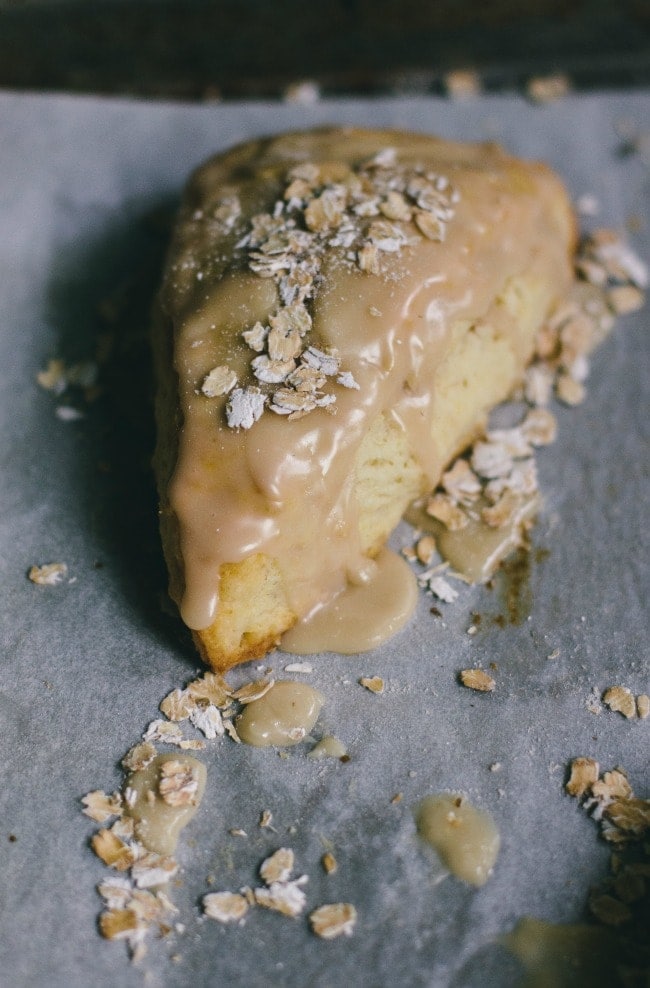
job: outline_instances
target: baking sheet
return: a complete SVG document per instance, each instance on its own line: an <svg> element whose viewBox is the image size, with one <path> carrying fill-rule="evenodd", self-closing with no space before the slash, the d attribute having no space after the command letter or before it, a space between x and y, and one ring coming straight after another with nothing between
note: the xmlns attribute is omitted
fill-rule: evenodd
<svg viewBox="0 0 650 988"><path fill-rule="evenodd" d="M350 762L308 760L304 744L279 755L220 740L201 754L209 769L205 801L178 849L183 872L172 891L182 929L152 943L143 964L131 966L122 944L104 942L95 931L100 902L94 888L107 871L87 846L94 825L80 813L80 797L91 789L120 786L119 760L155 716L161 697L199 671L188 636L162 605L164 578L155 528L155 501L147 464L152 440L145 318L164 243L160 221L176 201L186 173L206 155L252 135L330 122L407 127L461 139L497 138L512 152L545 159L561 172L574 198L590 192L599 202L598 224L631 229L635 249L649 258L648 160L620 148L649 119L650 93L576 95L542 107L508 96L453 102L432 99L321 102L309 107L275 104L191 106L0 94L0 402L2 407L0 553L3 592L0 721L3 752L0 768L0 969L6 985L338 985L516 985L522 971L496 942L523 914L562 923L583 918L588 888L607 873L607 848L597 842L595 825L563 791L567 762L576 755L593 755L605 768L624 765L638 794L648 793L648 722L629 722L611 712L591 713L585 705L590 691L621 683L636 693L649 692L647 669L648 531L647 525L648 311L625 318L594 359L587 403L573 410L559 409L560 439L538 457L545 508L533 538L530 572L521 588L526 620L501 627L492 619L504 611L500 589L470 588L437 619L424 596L409 628L371 655L317 657L307 680L327 697L315 736L333 732L349 747ZM200 920L199 899L206 891L255 884L259 861L281 844L295 849L298 873L309 874L308 907L339 900L354 902L360 917L353 936L326 943L309 934L307 922L257 910L235 929ZM416 838L412 809L423 796L444 789L460 790L496 817L503 845L493 877L480 891L445 877ZM121 314L102 394L79 421L61 421L54 411L62 401L37 386L34 378L52 356L72 361L93 357L108 308ZM497 690L482 696L457 685L458 669L496 663ZM34 586L25 575L32 563L67 562L69 579L57 587ZM357 684L362 675L383 676L387 691L376 697ZM327 877L318 863L325 848L333 849L340 868ZM290 659L278 652L262 664L279 672ZM275 832L257 826L263 809L272 810ZM476 612L483 616L475 637L466 634ZM259 676L258 666L237 672L239 681Z"/></svg>

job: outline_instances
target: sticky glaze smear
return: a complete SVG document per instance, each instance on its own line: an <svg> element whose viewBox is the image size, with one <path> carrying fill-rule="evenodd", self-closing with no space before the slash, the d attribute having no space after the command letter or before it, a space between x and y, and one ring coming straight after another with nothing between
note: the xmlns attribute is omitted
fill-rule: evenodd
<svg viewBox="0 0 650 988"><path fill-rule="evenodd" d="M284 650L298 654L310 654L327 651L349 654L368 651L390 638L405 625L415 610L418 592L415 576L404 559L387 549L382 549L367 579L360 583L351 583L344 594L340 594L298 623L283 636L282 645Z"/></svg>
<svg viewBox="0 0 650 988"><path fill-rule="evenodd" d="M135 837L147 849L162 855L172 855L176 847L180 832L194 816L202 800L206 781L206 769L204 764L191 756L184 754L164 754L156 757L149 765L130 774L126 781L126 790L135 795L134 799L127 803L126 815L135 821ZM174 804L166 801L161 794L160 786L163 776L164 765L175 762L188 770L196 784L187 801Z"/></svg>
<svg viewBox="0 0 650 988"><path fill-rule="evenodd" d="M483 886L491 874L498 855L500 844L500 834L490 814L473 806L463 797L457 794L442 793L425 798L418 806L415 814L418 833L436 852L444 866L455 876L475 886Z"/></svg>
<svg viewBox="0 0 650 988"><path fill-rule="evenodd" d="M262 697L247 704L235 723L238 735L243 742L257 747L272 746L290 746L301 742L309 733L316 723L323 703L323 696L315 689L306 684L287 680L276 682Z"/></svg>

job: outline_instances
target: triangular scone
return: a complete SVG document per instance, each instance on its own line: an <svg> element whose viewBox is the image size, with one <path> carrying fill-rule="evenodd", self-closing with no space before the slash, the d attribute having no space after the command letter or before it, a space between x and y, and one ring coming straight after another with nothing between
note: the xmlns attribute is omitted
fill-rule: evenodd
<svg viewBox="0 0 650 988"><path fill-rule="evenodd" d="M536 333L571 285L575 229L570 205L560 181L543 165L518 161L493 145L465 145L402 132L332 128L249 142L209 161L191 178L174 234L154 326L159 441L155 459L160 494L162 535L172 592L206 662L220 670L265 653L293 623L346 589L348 583L368 579L374 557L412 500L435 485L445 465L477 435L490 408L512 393L532 355Z"/></svg>

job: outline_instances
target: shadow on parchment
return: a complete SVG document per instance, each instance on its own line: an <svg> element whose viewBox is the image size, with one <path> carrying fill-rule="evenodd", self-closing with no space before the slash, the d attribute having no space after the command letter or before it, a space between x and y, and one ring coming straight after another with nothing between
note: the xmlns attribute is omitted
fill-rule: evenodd
<svg viewBox="0 0 650 988"><path fill-rule="evenodd" d="M95 553L98 546L101 557L88 562L95 568L111 567L125 600L125 613L132 613L163 646L172 649L196 669L197 655L190 638L166 593L167 577L158 534L156 489L151 464L155 440L152 363L148 336L152 303L159 284L176 202L168 199L146 207L136 204L107 228L96 241L88 243L80 239L63 249L49 287L49 318L58 336L58 355L67 364L89 360L98 362L97 387L72 395L73 403L83 408L85 418L79 424L81 436L69 495L79 503L79 524L85 527Z"/></svg>

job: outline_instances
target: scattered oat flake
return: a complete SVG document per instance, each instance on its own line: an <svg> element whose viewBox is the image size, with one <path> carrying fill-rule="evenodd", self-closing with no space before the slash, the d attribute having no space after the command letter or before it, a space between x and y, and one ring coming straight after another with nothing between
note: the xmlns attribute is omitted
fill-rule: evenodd
<svg viewBox="0 0 650 988"><path fill-rule="evenodd" d="M645 295L642 290L633 285L623 285L613 287L607 291L607 301L614 312L618 315L625 315L639 310L643 307L645 300Z"/></svg>
<svg viewBox="0 0 650 988"><path fill-rule="evenodd" d="M153 760L156 757L157 751L153 744L147 741L135 745L129 750L122 760L122 765L127 771L134 772L146 768Z"/></svg>
<svg viewBox="0 0 650 988"><path fill-rule="evenodd" d="M206 375L201 386L201 392L206 396L210 398L224 395L231 391L235 386L237 382L237 374L224 364L214 368Z"/></svg>
<svg viewBox="0 0 650 988"><path fill-rule="evenodd" d="M641 719L646 719L650 714L650 697L646 694L641 694L636 697L637 709L637 716Z"/></svg>
<svg viewBox="0 0 650 988"><path fill-rule="evenodd" d="M475 472L486 479L492 479L506 476L511 473L513 466L512 457L505 443L497 441L477 441L472 450L471 465Z"/></svg>
<svg viewBox="0 0 650 988"><path fill-rule="evenodd" d="M445 225L439 217L429 211L423 210L416 210L414 213L414 222L419 231L428 239L435 241L443 241L445 236Z"/></svg>
<svg viewBox="0 0 650 988"><path fill-rule="evenodd" d="M337 383L348 389L360 390L360 386L350 371L344 371L337 376Z"/></svg>
<svg viewBox="0 0 650 988"><path fill-rule="evenodd" d="M645 289L648 285L648 269L646 265L616 231L608 229L599 229L593 233L584 246L585 252L590 253L600 262L604 264L609 275L620 281L628 281L640 288Z"/></svg>
<svg viewBox="0 0 650 988"><path fill-rule="evenodd" d="M427 575L426 573L417 578L420 585L426 586L431 592L435 596L440 600L446 603L453 603L457 598L459 594L457 590L451 586L447 580L442 575Z"/></svg>
<svg viewBox="0 0 650 988"><path fill-rule="evenodd" d="M284 667L284 671L295 673L303 673L308 674L313 672L313 667L310 663L306 662L297 662L295 663L290 663Z"/></svg>
<svg viewBox="0 0 650 988"><path fill-rule="evenodd" d="M451 468L442 475L441 485L455 502L470 503L477 498L481 490L481 483L467 461L461 457L454 462Z"/></svg>
<svg viewBox="0 0 650 988"><path fill-rule="evenodd" d="M264 696L273 686L275 682L272 678L267 680L260 680L248 683L236 690L232 694L232 698L243 704L247 704L257 700Z"/></svg>
<svg viewBox="0 0 650 988"><path fill-rule="evenodd" d="M376 153L367 163L367 167L384 168L392 168L397 162L397 150L393 147L387 146Z"/></svg>
<svg viewBox="0 0 650 988"><path fill-rule="evenodd" d="M178 746L182 751L193 750L197 751L205 749L206 745L204 741L200 739L182 739Z"/></svg>
<svg viewBox="0 0 650 988"><path fill-rule="evenodd" d="M490 692L494 690L497 682L488 674L483 670L479 668L461 670L459 677L462 684L466 687L476 691L485 692Z"/></svg>
<svg viewBox="0 0 650 988"><path fill-rule="evenodd" d="M98 892L104 900L108 909L122 908L127 904L133 893L133 889L130 880L126 878L115 876L111 876L100 883L97 887Z"/></svg>
<svg viewBox="0 0 650 988"><path fill-rule="evenodd" d="M273 829L272 827L273 813L269 810L263 810L260 816L259 824L260 828L264 828Z"/></svg>
<svg viewBox="0 0 650 988"><path fill-rule="evenodd" d="M264 349L268 333L268 327L265 327L261 322L257 322L254 326L242 333L242 336L249 347L256 352L261 353Z"/></svg>
<svg viewBox="0 0 650 988"><path fill-rule="evenodd" d="M621 713L624 717L631 719L636 717L636 702L631 690L626 687L620 686L614 686L607 689L604 693L602 699L606 706L613 711Z"/></svg>
<svg viewBox="0 0 650 988"><path fill-rule="evenodd" d="M358 680L361 685L371 692L376 694L380 694L384 692L384 680L378 676L372 677L362 677Z"/></svg>
<svg viewBox="0 0 650 988"><path fill-rule="evenodd" d="M253 889L248 886L245 886L240 888L239 892L244 896L249 906L253 906L256 904L255 897Z"/></svg>
<svg viewBox="0 0 650 988"><path fill-rule="evenodd" d="M166 913L178 914L178 910L163 890L158 890L154 893L147 892L146 890L136 890L134 893L134 900L139 901L140 897L149 897L145 900L148 905L153 897L153 906L149 909L156 912L159 919Z"/></svg>
<svg viewBox="0 0 650 988"><path fill-rule="evenodd" d="M546 408L536 408L528 412L521 426L521 430L526 440L534 446L545 446L554 442L557 434L557 421L554 415Z"/></svg>
<svg viewBox="0 0 650 988"><path fill-rule="evenodd" d="M302 876L296 880L285 882L274 882L267 888L256 888L254 892L255 902L263 907L291 917L297 917L303 912L306 905L306 896L301 886L307 882L307 876Z"/></svg>
<svg viewBox="0 0 650 988"><path fill-rule="evenodd" d="M223 722L225 730L229 737L236 743L242 743L240 738L232 721L228 718L224 718Z"/></svg>
<svg viewBox="0 0 650 988"><path fill-rule="evenodd" d="M155 887L166 884L177 874L179 865L172 857L160 855L150 851L137 859L131 869L131 876L136 886L141 889Z"/></svg>
<svg viewBox="0 0 650 988"><path fill-rule="evenodd" d="M159 709L170 721L177 722L183 721L189 718L190 713L194 706L194 702L187 690L173 689L163 700L159 705Z"/></svg>
<svg viewBox="0 0 650 988"><path fill-rule="evenodd" d="M33 583L50 586L59 584L64 580L68 572L67 564L60 562L42 565L35 565L31 567L28 573L28 577Z"/></svg>
<svg viewBox="0 0 650 988"><path fill-rule="evenodd" d="M260 876L266 884L271 884L275 882L284 882L288 881L294 866L294 852L288 848L280 848L269 857L262 862L259 870Z"/></svg>
<svg viewBox="0 0 650 988"><path fill-rule="evenodd" d="M299 392L303 392L314 397L319 390L326 384L326 377L319 370L302 363L286 378L286 383L292 388Z"/></svg>
<svg viewBox="0 0 650 988"><path fill-rule="evenodd" d="M323 905L314 910L309 917L310 924L314 933L322 939L330 940L342 935L351 936L357 920L357 912L355 906L349 903L333 903Z"/></svg>
<svg viewBox="0 0 650 988"><path fill-rule="evenodd" d="M258 388L249 387L244 389L239 388L232 391L226 407L227 424L232 428L250 429L261 416L267 399Z"/></svg>
<svg viewBox="0 0 650 988"><path fill-rule="evenodd" d="M638 838L643 837L650 829L650 800L646 800L635 797L631 793L625 797L614 800L605 807L604 812L605 818L621 831L627 834L631 834Z"/></svg>
<svg viewBox="0 0 650 988"><path fill-rule="evenodd" d="M207 672L202 676L189 683L185 690L194 701L205 701L221 708L227 707L233 692L222 675L212 672Z"/></svg>
<svg viewBox="0 0 650 988"><path fill-rule="evenodd" d="M338 863L333 853L331 852L325 852L321 858L321 864L326 874L334 874L338 869Z"/></svg>
<svg viewBox="0 0 650 988"><path fill-rule="evenodd" d="M360 248L357 254L357 261L359 269L364 272L369 274L376 275L380 274L379 251L376 245L367 243Z"/></svg>
<svg viewBox="0 0 650 988"><path fill-rule="evenodd" d="M104 881L98 887L99 892L105 900L107 908L99 917L99 932L107 939L125 939L128 943L132 959L135 961L147 951L142 939L155 922L161 935L168 929L166 919L177 911L167 896L160 890L153 892L143 889L133 888L126 879L115 878Z"/></svg>
<svg viewBox="0 0 650 988"><path fill-rule="evenodd" d="M158 788L159 793L164 802L171 806L195 805L198 784L198 776L195 765L174 759L168 759L161 764Z"/></svg>
<svg viewBox="0 0 650 988"><path fill-rule="evenodd" d="M290 358L286 360L274 360L265 354L261 354L252 361L251 366L257 380L264 384L279 384L285 382L288 377L296 368L296 363L294 359Z"/></svg>
<svg viewBox="0 0 650 988"><path fill-rule="evenodd" d="M105 822L113 816L121 816L123 811L122 797L119 792L114 792L110 795L106 794L103 790L95 790L84 796L81 800L84 806L83 813L90 818L97 822L101 823Z"/></svg>
<svg viewBox="0 0 650 988"><path fill-rule="evenodd" d="M104 939L115 940L130 938L134 932L139 929L140 923L136 912L132 909L113 909L102 912L99 917L99 930Z"/></svg>
<svg viewBox="0 0 650 988"><path fill-rule="evenodd" d="M334 188L327 188L317 196L311 199L304 211L305 223L309 230L320 233L336 229L342 223L344 211L344 202L340 193Z"/></svg>
<svg viewBox="0 0 650 988"><path fill-rule="evenodd" d="M514 519L522 500L514 493L510 490L506 489L495 503L481 509L481 519L488 527L495 528L503 527L511 523Z"/></svg>
<svg viewBox="0 0 650 988"><path fill-rule="evenodd" d="M131 841L134 836L135 822L131 817L123 816L114 821L110 828L111 833L126 841Z"/></svg>
<svg viewBox="0 0 650 988"><path fill-rule="evenodd" d="M541 407L549 404L552 392L554 375L552 369L544 364L540 363L534 363L529 366L525 373L524 390L526 400L530 405Z"/></svg>
<svg viewBox="0 0 650 988"><path fill-rule="evenodd" d="M325 351L313 346L309 346L302 356L303 361L309 366L317 370L326 376L336 376L339 372L340 360L337 354L332 351Z"/></svg>
<svg viewBox="0 0 650 988"><path fill-rule="evenodd" d="M532 449L521 422L520 425L508 428L496 429L492 429L487 432L486 437L488 444L494 446L500 445L507 456L513 459L521 459L532 454Z"/></svg>
<svg viewBox="0 0 650 988"><path fill-rule="evenodd" d="M189 717L191 723L194 727L202 732L208 740L212 740L219 736L223 735L225 731L222 716L218 708L212 704L205 705L196 705L190 710Z"/></svg>
<svg viewBox="0 0 650 988"><path fill-rule="evenodd" d="M395 190L389 190L384 200L380 203L379 208L380 212L389 220L393 220L410 221L412 213L412 208L403 193Z"/></svg>
<svg viewBox="0 0 650 988"><path fill-rule="evenodd" d="M576 260L576 268L578 273L587 281L592 285L604 288L607 283L607 271L600 263L591 258L584 256L579 256Z"/></svg>
<svg viewBox="0 0 650 988"><path fill-rule="evenodd" d="M570 768L570 776L565 786L566 790L571 796L580 797L586 794L590 791L593 784L598 781L599 771L599 767L598 762L593 759L585 757L578 757L572 761Z"/></svg>
<svg viewBox="0 0 650 988"><path fill-rule="evenodd" d="M584 400L586 396L585 386L581 382L576 380L567 373L561 373L556 377L555 389L558 400L567 405L574 406L581 404Z"/></svg>
<svg viewBox="0 0 650 988"><path fill-rule="evenodd" d="M295 340L296 333L299 338L306 337L312 326L312 318L303 302L297 302L278 309L269 319L271 330Z"/></svg>
<svg viewBox="0 0 650 988"><path fill-rule="evenodd" d="M389 253L398 253L405 242L406 238L403 228L399 225L385 220L380 219L371 223L367 233L368 239L378 250ZM437 227L436 235L434 239L441 239L438 235L440 229ZM430 214L426 213L424 215L431 219ZM419 211L416 215L416 223L419 213Z"/></svg>
<svg viewBox="0 0 650 988"><path fill-rule="evenodd" d="M119 871L127 871L135 862L137 854L133 847L126 843L112 830L102 829L91 837L91 846L94 852L107 866L112 867Z"/></svg>
<svg viewBox="0 0 650 988"><path fill-rule="evenodd" d="M174 723L158 719L151 722L143 735L144 742L153 742L157 741L175 745L179 745L183 739L182 733L179 727Z"/></svg>
<svg viewBox="0 0 650 988"><path fill-rule="evenodd" d="M424 565L430 565L436 553L436 542L434 536L427 534L419 538L415 547L415 557Z"/></svg>
<svg viewBox="0 0 650 988"><path fill-rule="evenodd" d="M537 472L535 459L531 458L515 462L510 473L501 477L490 480L486 485L484 491L485 497L492 502L496 501L504 491L508 490L519 495L531 495L537 493Z"/></svg>
<svg viewBox="0 0 650 988"><path fill-rule="evenodd" d="M222 892L210 893L204 896L202 902L204 914L208 917L222 923L238 922L244 918L250 907L246 897L241 894L224 891Z"/></svg>
<svg viewBox="0 0 650 988"><path fill-rule="evenodd" d="M273 393L272 400L270 406L271 411L279 415L285 415L293 418L300 417L318 407L318 401L314 396L302 391L296 391L289 388L281 388Z"/></svg>
<svg viewBox="0 0 650 988"><path fill-rule="evenodd" d="M592 784L591 790L591 794L603 803L607 804L616 799L625 800L633 796L633 791L625 772L619 769L604 772L602 777Z"/></svg>
<svg viewBox="0 0 650 988"><path fill-rule="evenodd" d="M213 214L214 218L222 224L226 231L232 229L241 213L241 203L237 195L228 195L223 198L214 210Z"/></svg>

